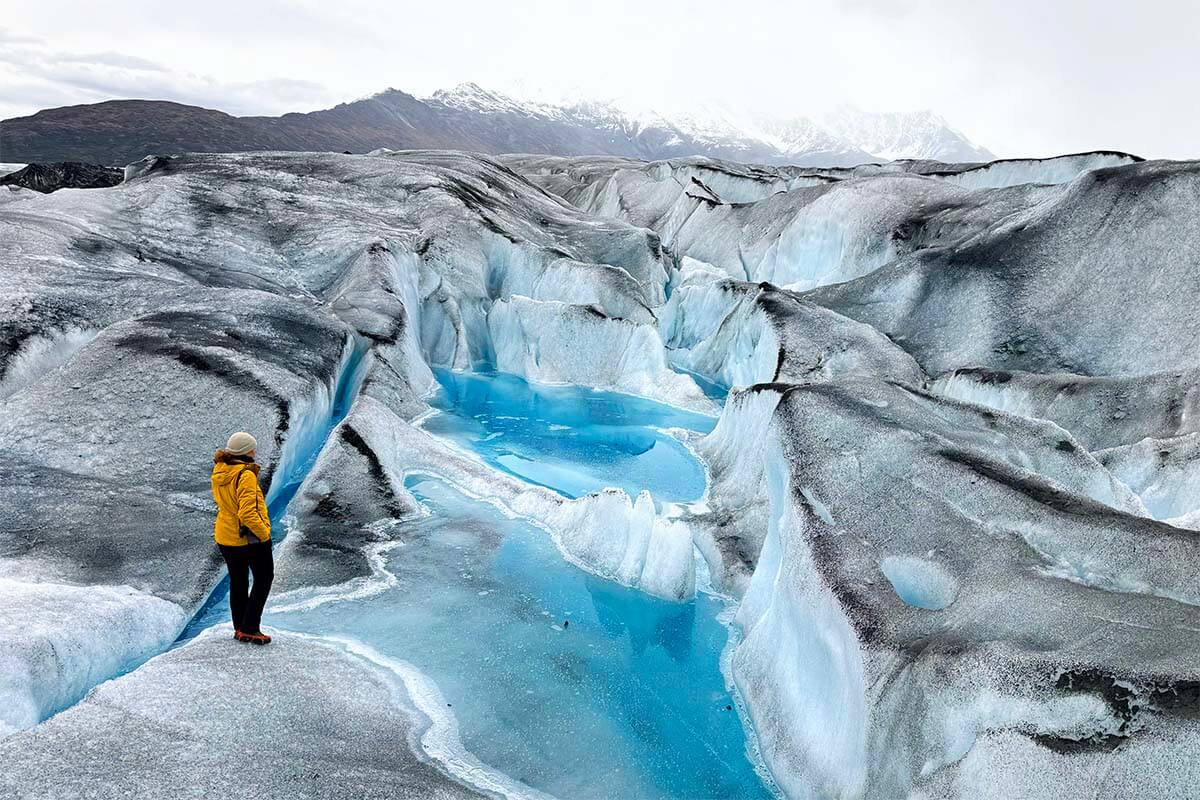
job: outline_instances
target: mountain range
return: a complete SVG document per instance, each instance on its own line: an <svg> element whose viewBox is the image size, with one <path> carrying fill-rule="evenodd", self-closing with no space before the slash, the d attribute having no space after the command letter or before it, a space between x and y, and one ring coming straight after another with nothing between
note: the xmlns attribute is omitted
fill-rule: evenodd
<svg viewBox="0 0 1200 800"><path fill-rule="evenodd" d="M560 155L615 155L653 160L698 155L749 162L814 166L844 166L903 158L934 159L947 162L987 161L995 158L932 112L874 113L846 107L817 117L736 116L724 111L684 114L626 110L610 102L575 102L559 105L521 100L468 83L421 98L395 89L323 110L270 117L236 117L217 110L158 100L117 100L42 110L30 116L0 121L0 161L25 163L71 161L120 166L152 153L257 151L261 150L366 152L383 147L395 149L453 149L492 153L534 153Z"/></svg>

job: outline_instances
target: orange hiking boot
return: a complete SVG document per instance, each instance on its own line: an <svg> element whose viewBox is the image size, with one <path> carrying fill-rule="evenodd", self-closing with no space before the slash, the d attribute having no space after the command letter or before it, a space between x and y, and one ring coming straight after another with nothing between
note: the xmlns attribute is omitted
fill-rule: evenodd
<svg viewBox="0 0 1200 800"><path fill-rule="evenodd" d="M260 645L270 644L271 640L270 636L260 631L259 632L249 633L240 631L236 631L235 636L239 641L248 642Z"/></svg>

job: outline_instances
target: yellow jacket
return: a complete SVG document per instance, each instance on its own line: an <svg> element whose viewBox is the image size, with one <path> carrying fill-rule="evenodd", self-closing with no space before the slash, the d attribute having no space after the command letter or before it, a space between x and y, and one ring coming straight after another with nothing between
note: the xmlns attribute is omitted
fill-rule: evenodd
<svg viewBox="0 0 1200 800"><path fill-rule="evenodd" d="M212 493L218 509L214 527L214 538L219 545L240 546L270 539L270 522L264 497L258 482L259 465L240 456L231 455L219 449L215 454L211 480Z"/></svg>

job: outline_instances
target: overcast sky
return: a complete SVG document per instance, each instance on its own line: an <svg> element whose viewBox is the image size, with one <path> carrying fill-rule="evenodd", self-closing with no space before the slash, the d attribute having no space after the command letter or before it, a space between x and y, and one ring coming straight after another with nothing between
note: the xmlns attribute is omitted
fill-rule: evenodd
<svg viewBox="0 0 1200 800"><path fill-rule="evenodd" d="M934 109L973 140L1002 156L1039 155L1098 148L1122 149L1150 157L1200 157L1200 4L1180 0L1133 3L1036 0L787 0L632 0L501 2L490 0L395 0L385 4L351 0L210 0L173 5L141 0L114 0L85 4L75 0L0 0L0 119L31 113L41 108L126 97L170 99L246 115L321 108L393 87L421 95L468 80L509 92L627 99L648 105L720 105L787 114L819 111L844 102L871 111Z"/></svg>

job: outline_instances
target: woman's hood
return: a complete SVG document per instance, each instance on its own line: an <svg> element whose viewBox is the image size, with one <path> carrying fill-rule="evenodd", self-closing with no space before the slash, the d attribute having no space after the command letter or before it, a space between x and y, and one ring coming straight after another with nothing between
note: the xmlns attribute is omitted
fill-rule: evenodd
<svg viewBox="0 0 1200 800"><path fill-rule="evenodd" d="M219 485L226 484L234 480L243 469L248 468L257 476L260 472L261 466L253 461L245 460L244 456L231 455L224 450L217 450L214 456L214 463L212 476L213 482Z"/></svg>

